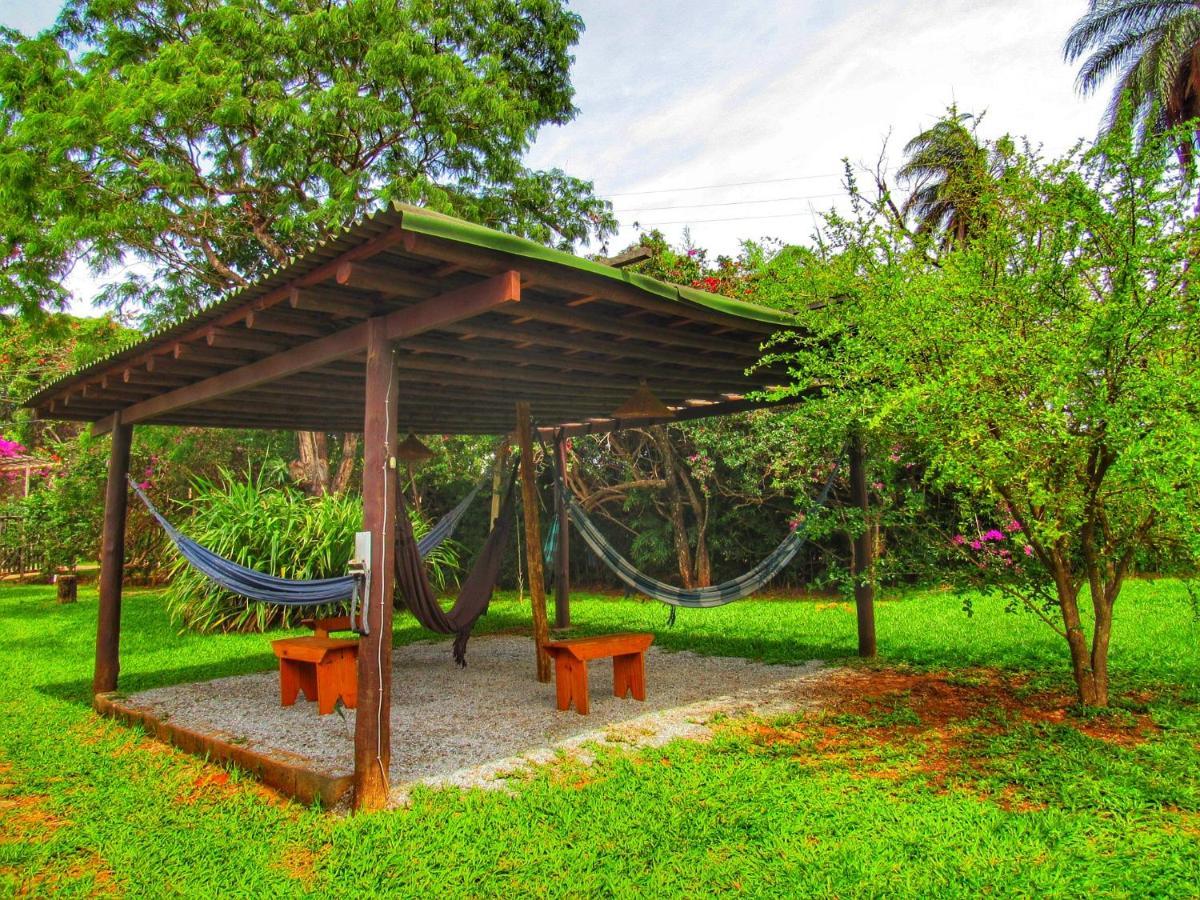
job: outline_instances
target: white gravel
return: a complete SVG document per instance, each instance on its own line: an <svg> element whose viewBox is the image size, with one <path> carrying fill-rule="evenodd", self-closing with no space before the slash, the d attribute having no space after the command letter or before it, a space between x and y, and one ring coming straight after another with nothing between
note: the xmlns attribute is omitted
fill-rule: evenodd
<svg viewBox="0 0 1200 900"><path fill-rule="evenodd" d="M529 765L551 761L561 751L587 759L587 745L647 746L678 738L703 738L713 714L772 714L812 705L815 686L831 672L815 660L800 666L767 665L738 658L714 657L651 648L647 656L647 701L613 698L611 660L599 660L589 666L591 715L556 711L554 685L536 682L533 645L529 637L483 636L471 640L466 670L453 666L448 642L421 642L393 650L391 779L395 802L403 802L413 784L504 787L504 776ZM134 694L123 702L192 729L220 733L263 753L304 758L307 768L337 776L352 772L355 710L340 710L324 717L302 696L294 707L280 707L278 673L271 672L161 688Z"/></svg>

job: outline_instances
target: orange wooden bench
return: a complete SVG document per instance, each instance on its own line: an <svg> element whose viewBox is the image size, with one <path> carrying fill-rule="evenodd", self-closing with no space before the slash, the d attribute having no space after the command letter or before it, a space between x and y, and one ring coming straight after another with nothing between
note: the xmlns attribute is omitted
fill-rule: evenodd
<svg viewBox="0 0 1200 900"><path fill-rule="evenodd" d="M573 702L579 715L589 714L587 661L595 659L613 657L613 694L623 700L630 692L636 700L645 701L645 653L653 641L655 635L648 633L625 633L548 642L546 648L555 660L557 703L558 710L567 710Z"/></svg>
<svg viewBox="0 0 1200 900"><path fill-rule="evenodd" d="M302 690L308 701L317 700L319 715L332 713L339 697L346 708L352 709L356 706L357 688L357 662L358 642L356 638L332 638L329 633L350 630L349 617L343 616L317 620L304 620L304 624L314 629L313 636L280 639L272 642L272 649L279 660L280 672L281 706L292 706Z"/></svg>

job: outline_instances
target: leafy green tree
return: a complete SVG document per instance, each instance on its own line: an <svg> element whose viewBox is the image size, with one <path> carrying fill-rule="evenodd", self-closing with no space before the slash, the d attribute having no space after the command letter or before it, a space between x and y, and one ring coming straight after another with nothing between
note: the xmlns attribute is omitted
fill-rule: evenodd
<svg viewBox="0 0 1200 900"><path fill-rule="evenodd" d="M1200 116L1200 7L1190 0L1089 0L1088 9L1073 27L1066 40L1063 51L1069 63L1083 59L1076 81L1080 92L1092 95L1108 78L1117 78L1103 127L1108 132L1121 120L1122 104L1130 103L1136 109L1140 136L1160 135ZM1174 149L1185 162L1193 155L1197 130L1178 129Z"/></svg>
<svg viewBox="0 0 1200 900"><path fill-rule="evenodd" d="M1108 657L1114 609L1140 553L1194 568L1200 560L1200 358L1200 315L1186 267L1200 227L1188 208L1186 180L1163 151L1182 139L1177 130L1136 143L1127 128L1115 130L1095 148L1048 164L1027 151L1015 155L1004 177L986 198L979 233L932 264L910 235L877 205L859 204L864 213L853 220L830 217L826 230L828 252L801 257L817 306L800 308L811 334L767 357L786 359L795 375L791 392L817 384L827 387L822 399L797 407L797 427L841 435L863 426L876 447L892 447L919 464L930 490L954 490L966 512L958 529L933 545L966 581L1007 594L1014 606L1035 614L1065 640L1081 703L1104 707L1109 701Z"/></svg>
<svg viewBox="0 0 1200 900"><path fill-rule="evenodd" d="M153 321L179 317L221 293L252 281L353 218L394 199L411 201L548 242L567 244L590 235L603 237L616 226L608 204L594 197L591 185L555 170L533 171L520 162L539 128L572 119L571 52L583 25L559 0L470 0L466 2L400 3L395 0L68 0L54 28L32 39L7 30L0 37L0 306L29 312L63 302L62 278L82 259L99 273L125 267L126 276L104 288L98 300L117 309L139 308ZM346 488L358 446L353 435L341 441L341 464L330 465L330 444L323 433L300 433L297 475L315 494Z"/></svg>
<svg viewBox="0 0 1200 900"><path fill-rule="evenodd" d="M539 128L573 118L570 49L582 31L582 21L558 0L470 0L466 2L399 3L394 0L68 0L54 28L32 39L7 30L0 38L0 309L55 305L63 297L62 276L81 258L99 272L137 262L131 274L106 289L100 300L118 307L134 302L158 318L182 314L221 292L252 280L342 224L388 200L407 200L559 244L609 232L614 224L608 205L593 196L591 185L556 170L530 171L520 160Z"/></svg>

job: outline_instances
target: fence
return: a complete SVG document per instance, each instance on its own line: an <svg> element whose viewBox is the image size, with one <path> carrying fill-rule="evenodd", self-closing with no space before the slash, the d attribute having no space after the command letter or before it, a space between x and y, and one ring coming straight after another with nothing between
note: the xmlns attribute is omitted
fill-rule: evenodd
<svg viewBox="0 0 1200 900"><path fill-rule="evenodd" d="M24 535L24 520L21 515L0 515L0 576L44 571L49 567L45 549L32 548L27 545Z"/></svg>

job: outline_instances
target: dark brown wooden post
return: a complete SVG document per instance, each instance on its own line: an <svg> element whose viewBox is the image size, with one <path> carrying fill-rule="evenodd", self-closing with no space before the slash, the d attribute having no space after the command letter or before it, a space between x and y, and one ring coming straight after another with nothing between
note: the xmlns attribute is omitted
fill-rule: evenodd
<svg viewBox="0 0 1200 900"><path fill-rule="evenodd" d="M399 405L397 368L393 346L387 339L383 320L371 319L368 329L365 395L363 493L364 530L371 533L369 588L366 605L370 633L362 637L359 645L355 735L355 807L361 811L386 807L389 797L391 661L395 539L396 489L396 459Z"/></svg>
<svg viewBox="0 0 1200 900"><path fill-rule="evenodd" d="M92 692L98 694L116 690L118 681L121 601L124 566L124 545L128 492L127 482L133 428L116 418L112 431L107 477L101 549L96 654Z"/></svg>
<svg viewBox="0 0 1200 900"><path fill-rule="evenodd" d="M562 481L556 484L556 512L558 523L558 539L556 560L555 627L561 630L571 628L570 615L570 528L566 502L567 438L560 428L555 434L555 447L557 470Z"/></svg>
<svg viewBox="0 0 1200 900"><path fill-rule="evenodd" d="M851 441L850 456L850 475L852 502L859 510L863 521L863 529L854 537L852 568L857 619L859 656L873 658L876 654L876 641L874 607L874 588L871 580L873 565L872 556L873 550L869 525L869 498L867 489L865 452L860 434L855 434Z"/></svg>
<svg viewBox="0 0 1200 900"><path fill-rule="evenodd" d="M523 512L527 562L535 643L537 678L541 682L549 682L551 678L550 658L545 646L549 639L549 633L546 609L544 566L533 458L531 410L528 402L518 402L516 406L517 422L516 431L520 454Z"/></svg>

